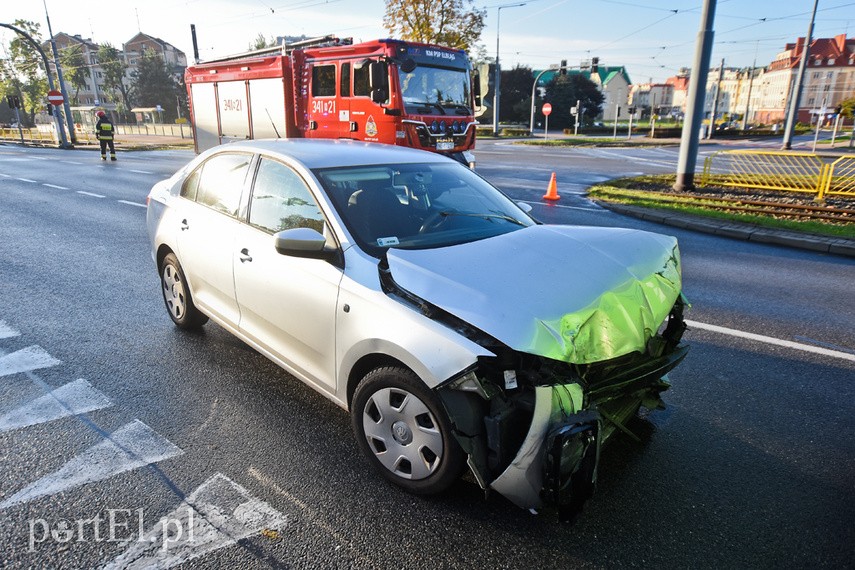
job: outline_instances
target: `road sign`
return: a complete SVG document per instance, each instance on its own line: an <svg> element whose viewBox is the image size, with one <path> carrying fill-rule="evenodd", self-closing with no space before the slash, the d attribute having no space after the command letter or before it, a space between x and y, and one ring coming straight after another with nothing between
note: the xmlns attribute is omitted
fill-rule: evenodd
<svg viewBox="0 0 855 570"><path fill-rule="evenodd" d="M64 98L60 91L54 90L50 90L48 94L47 98L50 103L54 105L62 105L64 102Z"/></svg>
<svg viewBox="0 0 855 570"><path fill-rule="evenodd" d="M550 103L545 103L542 108L542 112L544 116L548 116L550 115L552 111L552 107Z"/></svg>

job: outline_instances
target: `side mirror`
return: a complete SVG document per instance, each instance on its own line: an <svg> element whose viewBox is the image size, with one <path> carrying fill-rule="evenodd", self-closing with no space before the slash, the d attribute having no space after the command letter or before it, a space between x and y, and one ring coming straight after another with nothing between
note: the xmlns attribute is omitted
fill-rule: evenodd
<svg viewBox="0 0 855 570"><path fill-rule="evenodd" d="M474 104L476 108L481 108L482 104L481 85L480 72L475 71L473 75L473 88Z"/></svg>
<svg viewBox="0 0 855 570"><path fill-rule="evenodd" d="M529 214L533 209L532 205L526 202L518 201L517 200L516 204L521 210L527 214Z"/></svg>
<svg viewBox="0 0 855 570"><path fill-rule="evenodd" d="M374 61L369 64L369 73L371 93L372 102L379 103L387 102L389 90L388 71L388 66L386 62Z"/></svg>
<svg viewBox="0 0 855 570"><path fill-rule="evenodd" d="M309 228L295 228L284 230L274 234L274 247L278 253L289 256L333 261L339 259L339 252L337 248L328 247L326 238L316 230Z"/></svg>

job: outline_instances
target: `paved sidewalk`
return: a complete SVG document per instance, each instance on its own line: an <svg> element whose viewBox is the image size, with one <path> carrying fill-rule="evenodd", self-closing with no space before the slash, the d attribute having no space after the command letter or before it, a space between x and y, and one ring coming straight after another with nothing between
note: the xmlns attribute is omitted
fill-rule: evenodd
<svg viewBox="0 0 855 570"><path fill-rule="evenodd" d="M618 213L658 223L716 235L749 241L773 244L851 257L855 257L855 239L837 238L768 228L745 223L720 221L714 219L662 210L595 201L601 206Z"/></svg>
<svg viewBox="0 0 855 570"><path fill-rule="evenodd" d="M179 148L194 149L192 136L185 138L170 136L161 136L120 134L116 135L115 144L117 151L144 150L151 150L173 148ZM99 150L99 146L98 142L93 136L87 141L81 137L75 145L75 150Z"/></svg>

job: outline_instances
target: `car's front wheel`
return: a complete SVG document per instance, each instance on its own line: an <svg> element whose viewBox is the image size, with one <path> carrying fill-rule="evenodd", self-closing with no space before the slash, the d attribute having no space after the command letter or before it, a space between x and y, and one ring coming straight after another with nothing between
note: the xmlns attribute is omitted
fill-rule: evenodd
<svg viewBox="0 0 855 570"><path fill-rule="evenodd" d="M208 321L208 317L199 311L193 302L189 287L178 259L172 252L164 257L160 267L160 272L162 292L166 307L173 322L180 328L190 330L199 328Z"/></svg>
<svg viewBox="0 0 855 570"><path fill-rule="evenodd" d="M390 481L414 494L435 494L447 489L460 475L464 466L465 455L451 432L451 425L438 399L411 370L398 367L382 367L373 370L364 377L356 389L351 408L352 422L359 446L376 468Z"/></svg>

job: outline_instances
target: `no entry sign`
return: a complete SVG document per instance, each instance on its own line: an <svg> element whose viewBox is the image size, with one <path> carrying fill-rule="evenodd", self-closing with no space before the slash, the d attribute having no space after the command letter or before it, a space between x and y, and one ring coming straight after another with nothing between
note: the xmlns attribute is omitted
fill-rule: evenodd
<svg viewBox="0 0 855 570"><path fill-rule="evenodd" d="M60 91L54 90L50 90L48 94L47 98L50 103L54 105L62 105L64 102L64 98Z"/></svg>
<svg viewBox="0 0 855 570"><path fill-rule="evenodd" d="M552 107L550 103L545 103L542 108L542 112L544 116L548 116L550 115L552 111Z"/></svg>

